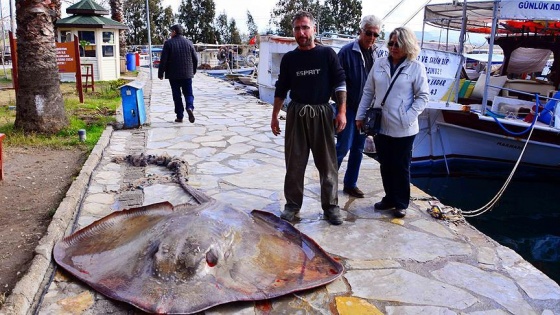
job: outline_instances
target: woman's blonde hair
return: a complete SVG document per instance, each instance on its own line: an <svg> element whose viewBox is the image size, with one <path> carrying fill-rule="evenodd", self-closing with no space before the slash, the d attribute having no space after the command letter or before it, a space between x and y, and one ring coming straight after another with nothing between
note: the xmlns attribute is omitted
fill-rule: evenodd
<svg viewBox="0 0 560 315"><path fill-rule="evenodd" d="M394 36L396 36L398 45L403 52L407 55L407 59L412 60L416 59L420 53L420 49L417 38L412 30L406 27L398 27L391 32L389 36L389 41Z"/></svg>

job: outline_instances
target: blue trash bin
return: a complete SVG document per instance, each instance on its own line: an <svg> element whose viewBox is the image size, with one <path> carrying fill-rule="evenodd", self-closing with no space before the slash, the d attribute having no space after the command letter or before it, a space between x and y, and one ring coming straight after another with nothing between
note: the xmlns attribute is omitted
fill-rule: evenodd
<svg viewBox="0 0 560 315"><path fill-rule="evenodd" d="M146 122L146 114L143 91L143 83L137 81L133 81L129 83L120 87L122 100L122 110L124 123L123 126L125 128L134 128L138 127L142 125Z"/></svg>
<svg viewBox="0 0 560 315"><path fill-rule="evenodd" d="M127 71L135 71L136 69L136 58L135 53L127 53L126 58Z"/></svg>

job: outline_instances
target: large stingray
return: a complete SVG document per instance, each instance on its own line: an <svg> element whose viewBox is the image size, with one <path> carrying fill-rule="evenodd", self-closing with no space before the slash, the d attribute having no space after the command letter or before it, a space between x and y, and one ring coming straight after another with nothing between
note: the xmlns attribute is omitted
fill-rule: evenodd
<svg viewBox="0 0 560 315"><path fill-rule="evenodd" d="M183 182L182 186L200 203L196 205L186 204L174 206L167 202L116 212L61 240L54 246L54 258L59 265L101 293L111 298L129 303L147 312L160 313L195 313L226 302L268 299L289 293L326 284L337 278L343 271L343 266L324 252L314 241L271 213L255 210L248 214L201 194Z"/></svg>

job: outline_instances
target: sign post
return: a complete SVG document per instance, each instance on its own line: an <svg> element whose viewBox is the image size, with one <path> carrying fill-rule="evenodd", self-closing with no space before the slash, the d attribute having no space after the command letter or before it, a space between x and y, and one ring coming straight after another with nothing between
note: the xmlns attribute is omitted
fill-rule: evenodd
<svg viewBox="0 0 560 315"><path fill-rule="evenodd" d="M14 37L13 31L9 31L9 37L10 49L12 61L12 77L13 87L16 92L16 94L19 88L17 65L17 43Z"/></svg>
<svg viewBox="0 0 560 315"><path fill-rule="evenodd" d="M81 67L79 53L79 46L78 37L74 35L74 42L56 43L57 65L60 73L76 73L76 87L78 92L80 103L84 102L82 87L82 82Z"/></svg>

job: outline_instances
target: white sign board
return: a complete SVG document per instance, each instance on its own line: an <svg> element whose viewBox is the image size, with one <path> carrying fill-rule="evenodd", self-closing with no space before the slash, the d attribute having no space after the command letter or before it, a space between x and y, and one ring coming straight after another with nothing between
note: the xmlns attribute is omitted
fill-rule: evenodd
<svg viewBox="0 0 560 315"><path fill-rule="evenodd" d="M430 88L430 100L437 101L441 100L445 94L453 85L460 66L462 63L462 58L460 54L429 49L422 49L417 59L425 65L428 81ZM386 57L389 55L386 46L377 50L377 57Z"/></svg>
<svg viewBox="0 0 560 315"><path fill-rule="evenodd" d="M556 21L560 20L560 0L536 1L506 0L501 0L499 3L499 18L503 19L540 20L552 20Z"/></svg>

